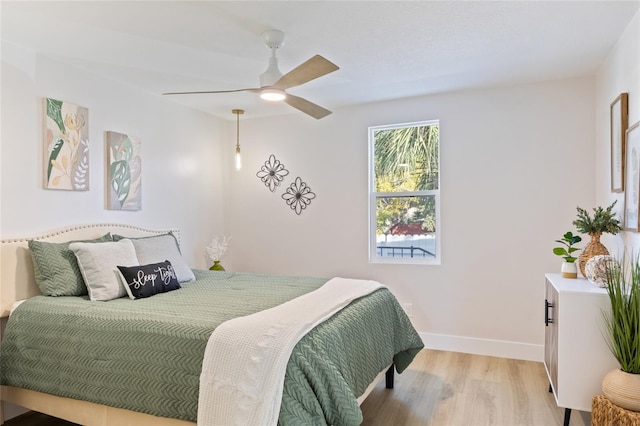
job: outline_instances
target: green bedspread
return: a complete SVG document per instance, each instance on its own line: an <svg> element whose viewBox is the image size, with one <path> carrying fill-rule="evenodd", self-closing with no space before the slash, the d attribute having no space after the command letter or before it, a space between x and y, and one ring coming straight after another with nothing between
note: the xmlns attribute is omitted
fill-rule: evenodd
<svg viewBox="0 0 640 426"><path fill-rule="evenodd" d="M210 334L223 321L269 308L318 288L327 279L200 271L195 271L197 281L184 284L180 290L134 301L126 298L105 302L91 302L85 297L34 297L20 306L9 319L0 351L0 380L2 384L168 417L196 421L199 379L204 351ZM403 371L423 345L420 339L396 300L387 289L383 289L356 301L311 331L295 347L288 364L279 423L283 425L317 424L356 425L361 423L362 417L354 395L359 396L375 376L394 359L398 371Z"/></svg>

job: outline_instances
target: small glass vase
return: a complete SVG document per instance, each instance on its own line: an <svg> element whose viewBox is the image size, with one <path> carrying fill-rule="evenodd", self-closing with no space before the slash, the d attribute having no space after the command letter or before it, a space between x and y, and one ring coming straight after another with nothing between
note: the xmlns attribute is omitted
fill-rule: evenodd
<svg viewBox="0 0 640 426"><path fill-rule="evenodd" d="M225 271L225 269L220 263L220 261L214 261L214 264L209 268L210 270L221 271Z"/></svg>

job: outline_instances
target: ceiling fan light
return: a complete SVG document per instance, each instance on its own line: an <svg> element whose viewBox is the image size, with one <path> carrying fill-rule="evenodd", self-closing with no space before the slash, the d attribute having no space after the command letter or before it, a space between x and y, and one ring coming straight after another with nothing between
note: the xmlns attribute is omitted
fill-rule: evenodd
<svg viewBox="0 0 640 426"><path fill-rule="evenodd" d="M285 99L286 95L284 91L279 89L263 89L260 93L260 97L265 100L272 101L281 101Z"/></svg>

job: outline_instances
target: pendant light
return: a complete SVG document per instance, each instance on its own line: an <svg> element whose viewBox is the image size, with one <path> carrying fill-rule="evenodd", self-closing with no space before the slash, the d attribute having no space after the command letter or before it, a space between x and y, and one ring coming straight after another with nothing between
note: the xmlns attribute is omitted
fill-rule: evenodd
<svg viewBox="0 0 640 426"><path fill-rule="evenodd" d="M236 124L237 122L236 131L237 139L236 143L235 156L235 162L236 170L240 170L241 168L241 156L239 140L239 116L240 114L244 114L244 110L240 109L234 109L233 108L232 113L236 115Z"/></svg>

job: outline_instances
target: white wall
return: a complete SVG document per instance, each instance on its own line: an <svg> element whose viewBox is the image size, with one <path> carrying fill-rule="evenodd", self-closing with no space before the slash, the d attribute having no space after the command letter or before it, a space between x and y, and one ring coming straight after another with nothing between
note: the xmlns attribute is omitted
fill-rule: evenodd
<svg viewBox="0 0 640 426"><path fill-rule="evenodd" d="M155 228L177 228L181 230L183 254L192 267L206 267L204 249L214 235L223 231L222 203L223 177L220 156L220 140L223 126L221 121L207 114L175 105L160 96L145 93L84 71L49 60L21 47L2 42L1 175L1 210L0 233L3 238L19 237L74 224L102 222L116 222ZM78 192L43 189L43 148L42 144L43 100L45 96L74 103L89 108L90 152L90 192ZM109 130L140 136L142 143L142 210L137 212L106 210L105 185L106 152L104 132Z"/></svg>
<svg viewBox="0 0 640 426"><path fill-rule="evenodd" d="M617 209L622 215L624 203L624 193L610 193L610 104L620 93L628 92L628 111L629 127L640 120L640 12L638 12L623 33L603 64L598 70L596 76L596 196L598 205L608 205L617 199ZM617 236L604 235L601 241L610 248L610 252L621 255L625 249L629 253L640 253L640 234L633 232L624 232Z"/></svg>
<svg viewBox="0 0 640 426"><path fill-rule="evenodd" d="M555 239L571 228L576 206L594 204L595 87L593 78L581 78L513 87L487 89L400 100L341 109L319 122L300 113L292 116L241 120L241 139L245 169L231 173L224 225L233 238L225 263L236 270L308 275L371 278L387 283L402 303L413 303L413 322L431 347L541 360L544 330L542 309L544 272L559 271L561 259L551 254ZM442 266L368 264L367 256L367 130L368 126L428 120L440 119L441 157ZM299 175L318 196L299 217L281 200L282 188L271 194L255 175L270 154L275 154L291 173L283 184L287 186Z"/></svg>
<svg viewBox="0 0 640 426"><path fill-rule="evenodd" d="M251 119L249 110L241 119L241 141L245 168L237 173L228 167L234 144L218 142L235 138L235 124L182 108L160 98L37 56L29 51L3 43L2 59L1 202L0 232L3 239L71 224L103 221L182 229L184 255L195 268L208 265L202 254L212 235L224 233L234 236L225 263L230 269L306 275L372 278L388 284L402 303L413 303L413 322L431 346L531 359L541 359L543 336L541 305L544 272L559 270L559 259L551 254L554 240L571 227L576 205L587 207L612 201L615 195L609 192L608 105L621 90L630 92L630 122L640 120L639 53L640 19L636 16L594 79L589 77L519 86L461 92L343 108L319 122L300 114L283 117ZM438 118L441 124L443 261L441 266L369 265L367 259L367 126ZM43 96L64 99L90 108L91 164L91 192L43 190L41 133ZM104 197L104 133L107 129L139 135L143 142L143 211L137 212L106 211ZM301 216L296 216L281 200L282 188L271 194L254 174L273 152L291 172L284 185L300 175L318 196ZM640 244L638 234L626 236L637 248Z"/></svg>

